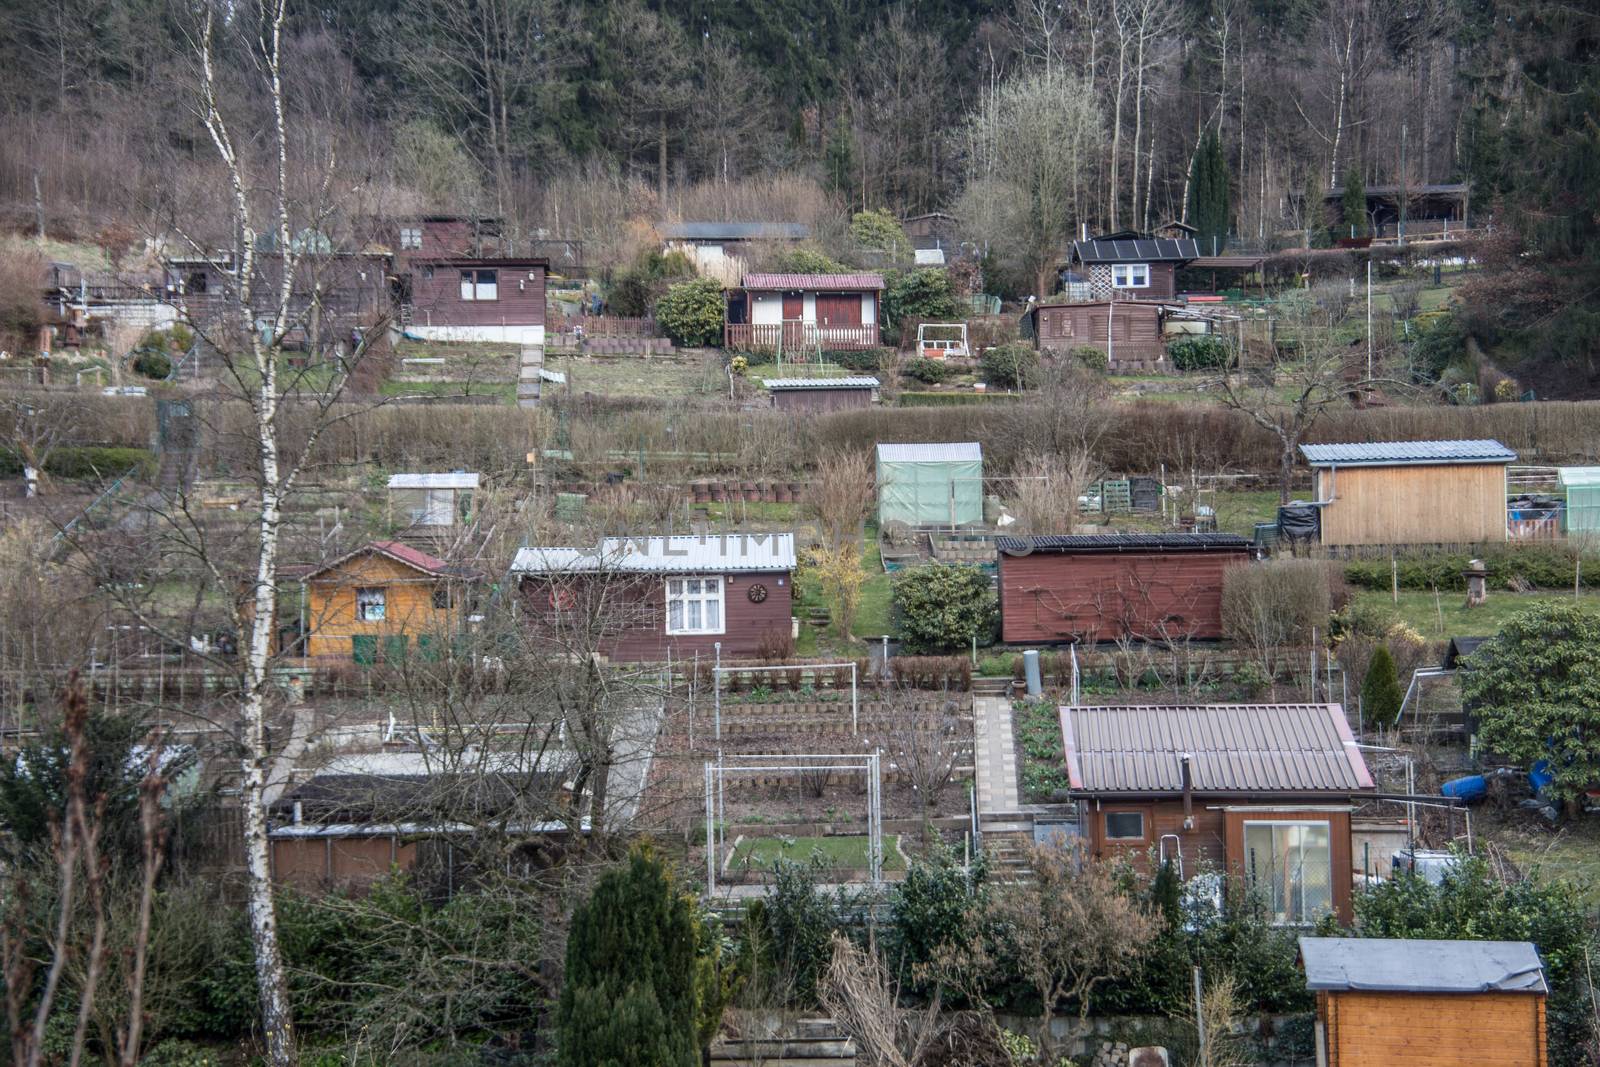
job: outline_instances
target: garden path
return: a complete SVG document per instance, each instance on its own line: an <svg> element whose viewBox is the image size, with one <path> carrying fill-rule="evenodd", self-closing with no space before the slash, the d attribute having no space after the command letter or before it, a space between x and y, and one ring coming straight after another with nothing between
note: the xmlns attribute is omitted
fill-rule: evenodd
<svg viewBox="0 0 1600 1067"><path fill-rule="evenodd" d="M1004 697L976 695L974 701L975 766L979 815L985 817L996 815L1013 815L1019 811L1020 801L1010 701Z"/></svg>

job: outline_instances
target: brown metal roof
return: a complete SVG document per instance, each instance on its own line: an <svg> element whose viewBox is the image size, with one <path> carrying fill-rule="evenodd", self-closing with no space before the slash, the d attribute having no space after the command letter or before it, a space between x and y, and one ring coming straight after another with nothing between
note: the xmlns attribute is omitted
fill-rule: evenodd
<svg viewBox="0 0 1600 1067"><path fill-rule="evenodd" d="M1346 793L1375 788L1339 704L1232 704L1228 705L1145 705L1062 707L1060 713L1070 787L1076 792L1122 794L1181 793L1181 756L1189 754L1195 793Z"/></svg>
<svg viewBox="0 0 1600 1067"><path fill-rule="evenodd" d="M743 276L742 287L747 290L803 290L814 291L883 290L884 282L881 274L858 272L837 274L761 273L751 273Z"/></svg>

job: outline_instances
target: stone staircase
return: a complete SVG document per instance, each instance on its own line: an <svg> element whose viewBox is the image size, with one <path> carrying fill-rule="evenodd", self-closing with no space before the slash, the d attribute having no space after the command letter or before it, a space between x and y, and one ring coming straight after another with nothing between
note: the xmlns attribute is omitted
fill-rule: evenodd
<svg viewBox="0 0 1600 1067"><path fill-rule="evenodd" d="M709 1051L709 1063L714 1067L855 1067L856 1049L853 1042L831 1018L807 1018L792 1020L762 1032L718 1037Z"/></svg>
<svg viewBox="0 0 1600 1067"><path fill-rule="evenodd" d="M997 883L1029 883L1034 879L1029 857L1034 844L1032 822L1020 815L1017 820L1004 820L1000 818L986 817L982 826L983 847L989 861L989 879Z"/></svg>
<svg viewBox="0 0 1600 1067"><path fill-rule="evenodd" d="M519 377L517 385L517 403L519 407L530 408L539 406L542 390L541 372L544 366L544 348L538 345L526 345L521 348Z"/></svg>

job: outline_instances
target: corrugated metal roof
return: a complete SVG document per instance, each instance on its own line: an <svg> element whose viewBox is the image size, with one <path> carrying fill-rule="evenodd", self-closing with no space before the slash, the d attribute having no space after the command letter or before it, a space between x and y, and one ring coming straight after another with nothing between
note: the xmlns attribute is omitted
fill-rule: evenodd
<svg viewBox="0 0 1600 1067"><path fill-rule="evenodd" d="M664 238L670 240L755 240L766 239L801 240L809 237L811 231L809 226L803 223L783 222L683 222L660 224L659 231Z"/></svg>
<svg viewBox="0 0 1600 1067"><path fill-rule="evenodd" d="M522 548L517 552L510 570L517 574L586 573L608 572L637 573L767 572L793 570L796 559L793 533L761 534L728 533L722 534L659 536L604 539L596 550L565 547Z"/></svg>
<svg viewBox="0 0 1600 1067"><path fill-rule="evenodd" d="M882 290L884 286L882 275L873 273L809 274L785 273L758 273L743 275L742 287L748 290L805 290L809 291Z"/></svg>
<svg viewBox="0 0 1600 1067"><path fill-rule="evenodd" d="M1136 534L1101 535L1047 535L1028 537L1001 537L997 539L997 549L1006 555L1023 556L1035 553L1070 552L1169 552L1248 549L1252 543L1242 536L1228 533L1172 533Z"/></svg>
<svg viewBox="0 0 1600 1067"><path fill-rule="evenodd" d="M388 489L475 489L479 487L479 473L451 472L449 473L405 473L392 475L388 482Z"/></svg>
<svg viewBox="0 0 1600 1067"><path fill-rule="evenodd" d="M1076 241L1072 244L1073 256L1077 261L1085 263L1151 262L1192 260L1200 255L1198 243L1191 238L1139 238L1141 239Z"/></svg>
<svg viewBox="0 0 1600 1067"><path fill-rule="evenodd" d="M1339 704L1231 704L1227 705L1146 705L1061 707L1060 712L1070 785L1075 792L1126 794L1177 793L1182 791L1181 755L1189 754L1194 791L1210 793L1268 792L1293 793L1370 791L1374 786Z"/></svg>
<svg viewBox="0 0 1600 1067"><path fill-rule="evenodd" d="M1356 466L1437 465L1510 462L1517 458L1516 453L1494 439L1393 442L1361 442L1303 445L1300 450L1310 466Z"/></svg>
<svg viewBox="0 0 1600 1067"><path fill-rule="evenodd" d="M1536 946L1529 942L1409 939L1300 937L1299 942L1308 990L1465 994L1495 992L1542 994L1549 992Z"/></svg>
<svg viewBox="0 0 1600 1067"><path fill-rule="evenodd" d="M880 384L878 378L867 376L851 376L834 378L793 378L763 379L762 384L770 390L813 389L852 389L877 388Z"/></svg>
<svg viewBox="0 0 1600 1067"><path fill-rule="evenodd" d="M1600 486L1600 467L1563 467L1558 469L1558 481L1564 488Z"/></svg>
<svg viewBox="0 0 1600 1067"><path fill-rule="evenodd" d="M878 462L969 462L982 460L981 444L974 442L960 443L902 443L878 444L877 449Z"/></svg>

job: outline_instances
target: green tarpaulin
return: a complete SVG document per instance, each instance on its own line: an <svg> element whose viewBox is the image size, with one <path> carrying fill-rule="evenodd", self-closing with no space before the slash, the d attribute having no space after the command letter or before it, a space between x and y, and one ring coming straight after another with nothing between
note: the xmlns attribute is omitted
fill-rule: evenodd
<svg viewBox="0 0 1600 1067"><path fill-rule="evenodd" d="M877 453L878 517L880 526L894 520L915 526L940 526L982 523L983 469L981 447L976 443L940 443L936 444L879 444Z"/></svg>

